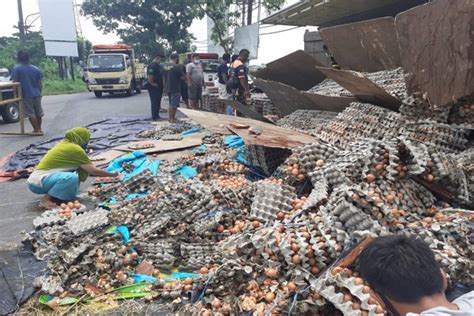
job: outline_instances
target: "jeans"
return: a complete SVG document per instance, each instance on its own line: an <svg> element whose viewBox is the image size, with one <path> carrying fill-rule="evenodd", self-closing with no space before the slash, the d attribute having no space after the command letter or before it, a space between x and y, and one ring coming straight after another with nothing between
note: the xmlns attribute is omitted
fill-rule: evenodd
<svg viewBox="0 0 474 316"><path fill-rule="evenodd" d="M162 94L162 90L154 88L149 88L148 91L150 99L151 105L152 120L157 120L160 118L159 111L160 113Z"/></svg>

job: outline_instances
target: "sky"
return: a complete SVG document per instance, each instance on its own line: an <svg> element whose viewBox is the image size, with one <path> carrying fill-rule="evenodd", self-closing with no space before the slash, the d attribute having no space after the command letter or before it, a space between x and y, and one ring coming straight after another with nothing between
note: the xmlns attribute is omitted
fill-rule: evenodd
<svg viewBox="0 0 474 316"><path fill-rule="evenodd" d="M303 37L306 29L315 30L314 27L303 27L294 30L270 35L264 35L260 36L258 58L251 63L256 64L267 63L304 47ZM1 4L0 17L0 36L9 36L17 30L14 27L18 22L17 0L0 0ZM116 42L120 39L114 34L105 34L96 28L91 19L92 18L81 16L80 20L83 36L94 44L111 44ZM207 39L207 27L206 20L195 20L189 30L195 36L197 47L202 48L201 43ZM24 18L39 11L38 6L38 0L22 0ZM260 34L292 28L288 26L267 26L260 30ZM39 30L41 25L40 19L35 21L33 30ZM300 0L287 0L286 5L290 5ZM84 0L75 0L75 3L80 4ZM30 16L27 21L32 21L35 16Z"/></svg>

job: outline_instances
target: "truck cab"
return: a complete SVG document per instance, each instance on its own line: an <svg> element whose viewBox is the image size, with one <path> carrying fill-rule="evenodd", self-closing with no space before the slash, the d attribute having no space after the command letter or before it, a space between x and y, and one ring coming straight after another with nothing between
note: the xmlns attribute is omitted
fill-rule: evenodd
<svg viewBox="0 0 474 316"><path fill-rule="evenodd" d="M91 53L88 57L87 64L87 79L88 89L94 93L96 97L102 97L103 92L113 93L120 92L124 92L129 96L133 95L133 91L140 93L143 82L145 78L144 65L134 60L134 50L127 45L119 44L115 45L94 45Z"/></svg>

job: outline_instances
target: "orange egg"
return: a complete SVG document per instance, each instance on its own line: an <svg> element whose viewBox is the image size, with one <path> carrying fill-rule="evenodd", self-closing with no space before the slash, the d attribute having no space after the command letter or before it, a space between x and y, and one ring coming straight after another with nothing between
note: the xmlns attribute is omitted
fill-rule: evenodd
<svg viewBox="0 0 474 316"><path fill-rule="evenodd" d="M265 294L265 299L268 303L273 302L273 301L275 298L275 294L271 292L269 292Z"/></svg>
<svg viewBox="0 0 474 316"><path fill-rule="evenodd" d="M72 202L68 202L67 205L67 207L71 208L69 209L74 208L74 203Z"/></svg>

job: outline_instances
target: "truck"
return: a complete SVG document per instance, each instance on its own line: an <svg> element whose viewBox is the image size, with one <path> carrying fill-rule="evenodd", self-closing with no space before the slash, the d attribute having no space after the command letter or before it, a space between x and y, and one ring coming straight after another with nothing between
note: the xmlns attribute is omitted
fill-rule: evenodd
<svg viewBox="0 0 474 316"><path fill-rule="evenodd" d="M88 55L86 68L87 78L86 82L89 90L93 92L97 98L101 98L104 93L124 93L128 96L133 95L134 91L140 93L146 77L144 64L135 59L133 48L125 44L115 44L113 45L96 45L92 46L91 53Z"/></svg>
<svg viewBox="0 0 474 316"><path fill-rule="evenodd" d="M0 68L0 102L10 99L14 99L14 94L13 89L8 86L11 84L9 70L5 68ZM7 103L0 105L0 115L5 123L13 123L19 121L20 116L19 113L19 107L17 102L13 102L11 103Z"/></svg>

